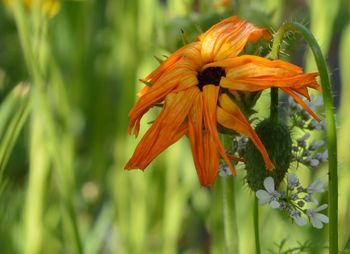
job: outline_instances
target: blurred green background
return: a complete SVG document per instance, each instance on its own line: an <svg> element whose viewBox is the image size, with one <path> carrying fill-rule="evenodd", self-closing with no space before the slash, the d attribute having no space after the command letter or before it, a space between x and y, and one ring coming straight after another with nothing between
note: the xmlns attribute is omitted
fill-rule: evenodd
<svg viewBox="0 0 350 254"><path fill-rule="evenodd" d="M136 99L136 93L142 86L137 81L159 65L154 56L168 55L183 44L184 40L193 41L199 33L225 17L236 15L276 31L284 20L296 20L308 25L318 40L329 65L334 87L334 99L337 110L339 149L339 189L340 249L350 248L350 190L348 182L350 178L350 116L350 70L350 1L344 0L231 0L87 0L75 1L63 0L58 14L50 18L38 8L22 8L18 5L0 7L0 253L223 253L222 238L222 216L218 202L219 194L214 190L201 187L197 179L188 141L184 138L158 157L145 171L124 171L123 167L138 142L127 135L128 113ZM261 237L263 253L281 253L276 246L285 240L285 251L309 240L312 244L307 253L323 253L327 244L327 230L317 230L310 227L300 228L276 211L264 206L261 210ZM253 208L254 195L244 183L244 172L240 172L236 179L236 206L240 253L254 253ZM308 54L305 44L295 37L286 49L286 58L310 71L316 71L312 57ZM307 183L316 177L327 182L327 170L325 166L316 172L306 169L301 172L302 182ZM269 95L264 96L257 109L263 117L266 107L264 102ZM141 131L146 131L148 121L154 120L155 114L146 115Z"/></svg>

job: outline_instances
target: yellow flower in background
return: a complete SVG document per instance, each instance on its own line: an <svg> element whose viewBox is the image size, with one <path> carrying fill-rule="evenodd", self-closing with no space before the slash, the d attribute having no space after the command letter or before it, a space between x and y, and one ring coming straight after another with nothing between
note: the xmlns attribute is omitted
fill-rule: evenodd
<svg viewBox="0 0 350 254"><path fill-rule="evenodd" d="M49 16L52 17L56 15L59 11L61 6L60 1L61 0L43 0L42 7L43 11ZM29 9L31 9L32 5L34 4L35 0L22 0L24 5ZM9 7L13 4L11 3L15 0L3 0L5 5L9 6Z"/></svg>
<svg viewBox="0 0 350 254"><path fill-rule="evenodd" d="M139 93L140 98L129 114L130 119L129 134L134 133L136 137L139 131L141 118L149 109L160 102L164 103L161 112L152 125L140 141L133 155L126 165L125 169L145 169L153 159L168 147L185 135L189 136L194 162L200 183L205 186L212 186L218 173L220 156L226 161L233 175L237 174L231 162L232 157L226 153L224 147L219 138L217 124L248 137L255 145L262 155L267 170L273 170L274 166L262 142L235 101L231 99L232 95L240 91L245 92L257 92L273 87L278 87L291 96L312 115L317 119L317 117L301 99L297 93L309 99L308 88L321 90L315 79L318 73L303 74L301 67L279 60L271 60L257 56L240 54L248 42L255 42L262 38L266 40L271 39L271 34L266 29L262 29L237 17L230 17L220 22L198 37L197 41L186 45L175 52L155 70L145 78L145 82L152 85L143 88Z"/></svg>

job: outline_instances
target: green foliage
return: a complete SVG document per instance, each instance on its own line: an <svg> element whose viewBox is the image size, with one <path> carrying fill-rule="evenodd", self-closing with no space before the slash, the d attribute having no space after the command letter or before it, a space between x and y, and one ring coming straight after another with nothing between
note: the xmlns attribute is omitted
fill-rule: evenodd
<svg viewBox="0 0 350 254"><path fill-rule="evenodd" d="M128 112L134 103L137 91L143 84L137 81L143 78L159 64L152 56L168 55L184 43L182 37L189 41L195 40L199 33L224 17L237 15L275 30L284 19L311 20L311 27L319 32L330 59L336 55L330 42L342 39L340 52L342 96L339 121L341 125L340 150L344 169L349 167L349 155L346 151L349 140L349 102L346 98L349 89L349 26L340 39L340 31L347 25L350 9L333 6L330 13L318 3L296 6L295 1L243 1L232 1L230 7L217 7L217 1L139 0L93 0L89 1L61 1L61 9L57 16L48 19L38 8L31 11L16 4L12 10L0 3L0 235L0 253L223 253L223 216L218 207L220 183L212 190L201 188L196 177L188 142L179 142L153 162L146 171L124 171L123 167L136 144L135 138L127 136ZM261 236L262 250L274 249L274 253L300 253L304 245L306 251L321 253L325 250L316 246L310 250L307 242L296 247L286 241L274 248L273 243L285 237L294 241L304 242L309 233L314 235L313 244L323 238L323 232L297 228L274 214L261 209L261 218ZM236 240L242 253L253 253L252 238L252 196L243 185L244 172L238 170L234 186L236 193L236 212L239 236ZM340 246L349 246L349 186L346 181L340 181ZM301 62L304 50L294 47L294 39L289 41L286 58ZM257 44L247 46L247 52L266 54L270 46ZM263 92L255 109L260 119L268 108L263 101L267 96ZM141 133L147 128L147 122L154 119L154 112L149 112L141 125ZM331 33L333 21L337 18L337 10L343 12L342 19L338 18L336 33ZM341 170L340 179L350 178L349 170ZM248 98L249 108L255 103L256 96ZM312 18L304 17L312 9ZM320 30L325 23L328 27L324 32ZM323 177L326 171L314 172ZM321 9L322 16L316 16ZM348 4L345 0L338 3Z"/></svg>

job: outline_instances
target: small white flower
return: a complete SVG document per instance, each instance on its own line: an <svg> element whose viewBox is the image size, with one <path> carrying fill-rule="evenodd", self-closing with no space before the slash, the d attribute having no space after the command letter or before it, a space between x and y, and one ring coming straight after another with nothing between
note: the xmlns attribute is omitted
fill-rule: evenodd
<svg viewBox="0 0 350 254"><path fill-rule="evenodd" d="M279 204L278 200L281 196L281 194L276 191L275 188L274 181L272 177L267 177L266 179L265 177L264 183L263 183L266 190L259 190L256 192L256 196L259 200L260 205L265 205L263 204L269 203L270 207L275 209L280 207L280 202Z"/></svg>
<svg viewBox="0 0 350 254"><path fill-rule="evenodd" d="M321 193L325 191L323 182L319 180L317 180L314 182L306 189L307 193L311 194L314 193Z"/></svg>
<svg viewBox="0 0 350 254"><path fill-rule="evenodd" d="M295 210L291 211L290 216L292 218L293 218L294 221L297 225L302 226L306 225L307 223L307 222L302 216L301 218L301 214L300 211Z"/></svg>
<svg viewBox="0 0 350 254"><path fill-rule="evenodd" d="M220 162L219 167L219 174L222 178L223 177L227 176L232 175L232 174L229 168L226 164L227 163Z"/></svg>
<svg viewBox="0 0 350 254"><path fill-rule="evenodd" d="M308 132L306 132L303 136L297 139L298 142L305 141L312 135Z"/></svg>
<svg viewBox="0 0 350 254"><path fill-rule="evenodd" d="M324 162L328 160L328 150L327 150L323 152L321 156L321 161Z"/></svg>
<svg viewBox="0 0 350 254"><path fill-rule="evenodd" d="M299 180L295 174L291 173L290 172L287 176L288 186L289 189L292 189L298 186L299 184Z"/></svg>
<svg viewBox="0 0 350 254"><path fill-rule="evenodd" d="M316 159L311 159L310 162L310 166L315 167L317 167L320 163L320 161Z"/></svg>
<svg viewBox="0 0 350 254"><path fill-rule="evenodd" d="M329 206L326 204L324 204L319 207L315 209L307 209L306 212L307 215L310 219L311 223L315 228L319 229L323 228L323 224L327 224L329 222L329 218L325 215L321 213L317 213L327 208Z"/></svg>
<svg viewBox="0 0 350 254"><path fill-rule="evenodd" d="M321 140L317 140L316 142L315 140L313 141L312 142L309 147L309 150L315 150L324 145L325 143L325 141Z"/></svg>

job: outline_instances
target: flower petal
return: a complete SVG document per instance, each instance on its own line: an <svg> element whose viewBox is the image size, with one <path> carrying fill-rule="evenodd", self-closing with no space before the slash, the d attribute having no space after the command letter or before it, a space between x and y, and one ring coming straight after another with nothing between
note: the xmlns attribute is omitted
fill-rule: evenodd
<svg viewBox="0 0 350 254"><path fill-rule="evenodd" d="M288 173L287 177L288 181L288 183L291 183L289 184L294 185L298 183L299 181L297 177L294 173Z"/></svg>
<svg viewBox="0 0 350 254"><path fill-rule="evenodd" d="M232 175L236 175L235 169L231 163L219 138L217 130L217 111L218 95L220 87L212 85L205 85L203 88L203 92L204 118L205 127L209 132L213 139L216 145L216 147L219 153L223 158L229 167L231 171Z"/></svg>
<svg viewBox="0 0 350 254"><path fill-rule="evenodd" d="M259 200L259 204L262 205L266 204L266 203L270 202L271 198L271 195L269 193L264 190L259 190L256 192L256 196Z"/></svg>
<svg viewBox="0 0 350 254"><path fill-rule="evenodd" d="M274 167L273 163L272 163L266 150L260 139L247 120L244 115L240 110L238 106L231 100L227 94L222 94L219 99L221 107L217 107L217 119L218 123L227 128L238 132L250 138L262 155L265 162L265 166L268 170L272 170Z"/></svg>
<svg viewBox="0 0 350 254"><path fill-rule="evenodd" d="M319 229L323 228L323 224L319 219L314 216L312 217L310 217L311 224L316 228Z"/></svg>
<svg viewBox="0 0 350 254"><path fill-rule="evenodd" d="M272 177L268 177L264 180L263 184L265 188L269 193L273 193L275 190L274 179Z"/></svg>
<svg viewBox="0 0 350 254"><path fill-rule="evenodd" d="M193 105L189 114L188 121L188 136L190 140L193 157L194 162L200 182L203 184L207 183L207 176L206 169L204 166L204 154L203 131L203 104L202 97L201 93L193 100Z"/></svg>
<svg viewBox="0 0 350 254"><path fill-rule="evenodd" d="M188 114L193 104L193 100L199 93L199 89L195 87L185 91L168 95L163 108L160 114L141 140L136 148L134 153L129 161L124 168L129 169L138 168L143 169L158 155L165 149L172 144L177 141L180 137L184 135L187 130L186 125L183 125L184 121Z"/></svg>
<svg viewBox="0 0 350 254"><path fill-rule="evenodd" d="M316 218L322 222L324 223L328 223L329 221L329 220L328 216L325 215L320 213L316 213L315 215L315 219Z"/></svg>
<svg viewBox="0 0 350 254"><path fill-rule="evenodd" d="M294 221L297 225L302 226L306 225L307 223L307 222L303 217L299 216L293 216Z"/></svg>
<svg viewBox="0 0 350 254"><path fill-rule="evenodd" d="M328 205L326 204L324 204L320 206L317 208L313 210L316 212L318 212L324 210L328 208Z"/></svg>
<svg viewBox="0 0 350 254"><path fill-rule="evenodd" d="M134 133L137 137L139 130L140 120L145 113L156 103L163 100L170 93L176 88L180 81L181 77L183 77L189 71L177 68L179 69L174 69L170 72L165 75L161 78L155 83L149 89L144 95L140 97L136 104L129 113L130 121L128 129L129 135L131 132L134 127Z"/></svg>
<svg viewBox="0 0 350 254"><path fill-rule="evenodd" d="M307 189L307 192L310 193L321 193L325 191L323 182L319 180L317 180L311 184Z"/></svg>
<svg viewBox="0 0 350 254"><path fill-rule="evenodd" d="M248 42L254 42L262 37L265 39L271 39L271 34L265 29L261 29L246 21L242 20L234 16L229 18L225 19L213 26L207 31L198 38L202 43L202 58L204 62L208 62L221 60L227 58L237 56Z"/></svg>
<svg viewBox="0 0 350 254"><path fill-rule="evenodd" d="M278 201L274 200L272 200L269 205L270 205L271 208L275 209L280 207L280 203Z"/></svg>

